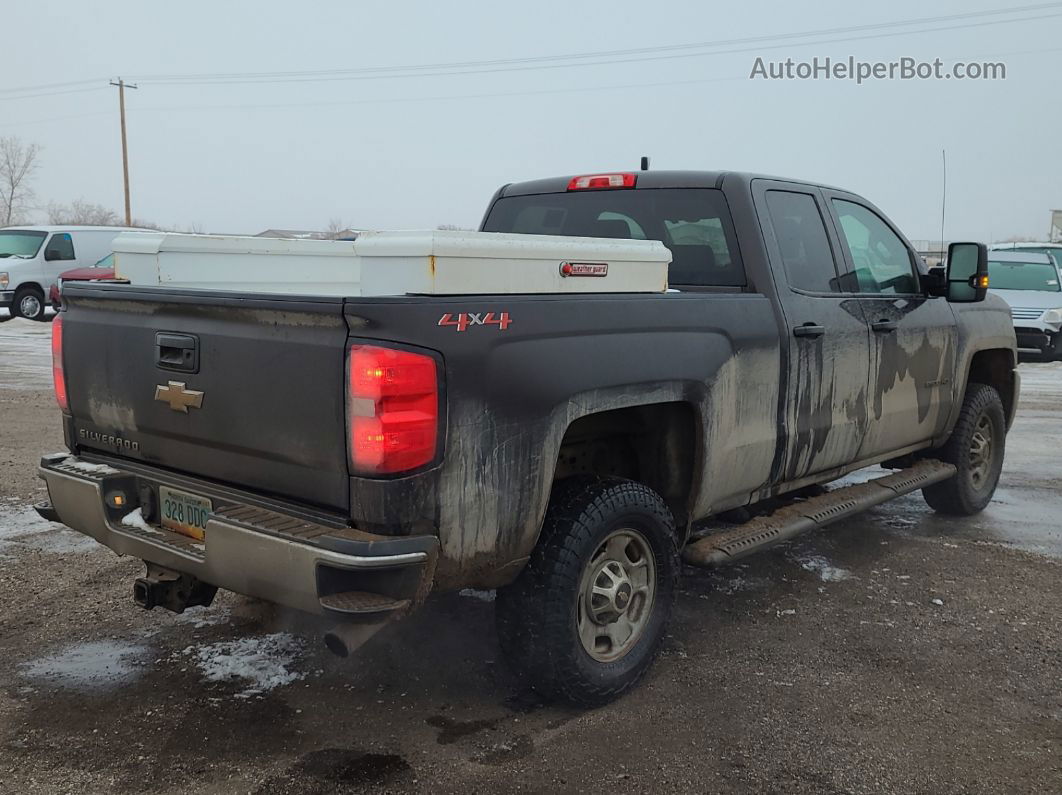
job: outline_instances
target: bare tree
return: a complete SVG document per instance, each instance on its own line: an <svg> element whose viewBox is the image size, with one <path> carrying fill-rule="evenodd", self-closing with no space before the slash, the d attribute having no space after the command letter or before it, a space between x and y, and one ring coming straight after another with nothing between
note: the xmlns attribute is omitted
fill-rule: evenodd
<svg viewBox="0 0 1062 795"><path fill-rule="evenodd" d="M474 231L473 229L452 224L441 224L437 226L437 230L450 231Z"/></svg>
<svg viewBox="0 0 1062 795"><path fill-rule="evenodd" d="M338 239L348 228L341 218L335 217L330 219L323 233L325 239L334 240Z"/></svg>
<svg viewBox="0 0 1062 795"><path fill-rule="evenodd" d="M36 144L25 144L17 137L10 136L0 138L0 225L7 226L20 221L22 217L30 208L34 195L29 183L38 166L37 159L41 148Z"/></svg>
<svg viewBox="0 0 1062 795"><path fill-rule="evenodd" d="M119 221L118 215L113 211L101 205L90 202L83 199L76 199L68 205L63 205L56 203L50 203L47 209L48 220L50 224L102 226L108 226L117 225Z"/></svg>

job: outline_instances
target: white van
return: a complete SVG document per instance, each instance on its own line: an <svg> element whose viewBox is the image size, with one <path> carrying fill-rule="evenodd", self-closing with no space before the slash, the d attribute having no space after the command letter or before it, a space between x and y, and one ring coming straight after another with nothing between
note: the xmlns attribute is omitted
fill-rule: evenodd
<svg viewBox="0 0 1062 795"><path fill-rule="evenodd" d="M39 320L44 320L50 286L55 283L60 273L74 268L91 266L111 252L112 241L120 232L145 230L135 230L124 227L59 226L0 227L0 309L8 309L12 315Z"/></svg>

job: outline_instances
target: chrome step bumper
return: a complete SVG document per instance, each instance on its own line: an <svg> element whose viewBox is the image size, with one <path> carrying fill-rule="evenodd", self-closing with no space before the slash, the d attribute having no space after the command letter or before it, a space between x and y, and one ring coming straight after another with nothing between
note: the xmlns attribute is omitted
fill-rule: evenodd
<svg viewBox="0 0 1062 795"><path fill-rule="evenodd" d="M349 528L330 527L254 506L220 501L208 516L204 542L167 530L149 521L140 527L123 524L121 518L139 507L140 494L167 482L63 454L43 457L38 473L48 486L50 505L38 506L38 511L92 538L116 552L194 576L205 583L300 610L350 620L376 621L381 617L380 600L399 603L404 610L419 605L430 591L438 550L438 539L434 536L385 537ZM124 496L122 509L115 509L105 497L118 491ZM356 592L377 595L379 599L345 600L342 595ZM386 611L390 618L398 611Z"/></svg>

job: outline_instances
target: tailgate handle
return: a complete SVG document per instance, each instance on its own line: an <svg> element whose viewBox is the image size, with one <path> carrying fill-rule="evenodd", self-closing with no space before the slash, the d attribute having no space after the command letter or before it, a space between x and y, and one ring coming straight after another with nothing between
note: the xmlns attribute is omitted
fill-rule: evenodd
<svg viewBox="0 0 1062 795"><path fill-rule="evenodd" d="M193 335L158 332L156 336L156 364L158 368L178 372L197 373L199 369L199 351L198 338Z"/></svg>

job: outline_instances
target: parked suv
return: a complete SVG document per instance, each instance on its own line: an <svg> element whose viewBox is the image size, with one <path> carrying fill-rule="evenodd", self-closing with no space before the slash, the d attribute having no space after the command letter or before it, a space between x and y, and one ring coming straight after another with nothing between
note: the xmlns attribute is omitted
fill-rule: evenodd
<svg viewBox="0 0 1062 795"><path fill-rule="evenodd" d="M125 227L42 226L0 228L0 308L8 308L12 315L37 320L44 320L50 289L62 272L75 268L91 266L110 252L113 239L123 231L139 231Z"/></svg>
<svg viewBox="0 0 1062 795"><path fill-rule="evenodd" d="M1062 277L1057 262L1048 254L1024 250L1008 251L992 250L989 254L989 271L991 291L1004 299L1011 308L1019 352L1024 355L1034 354L1046 362L1062 358Z"/></svg>

